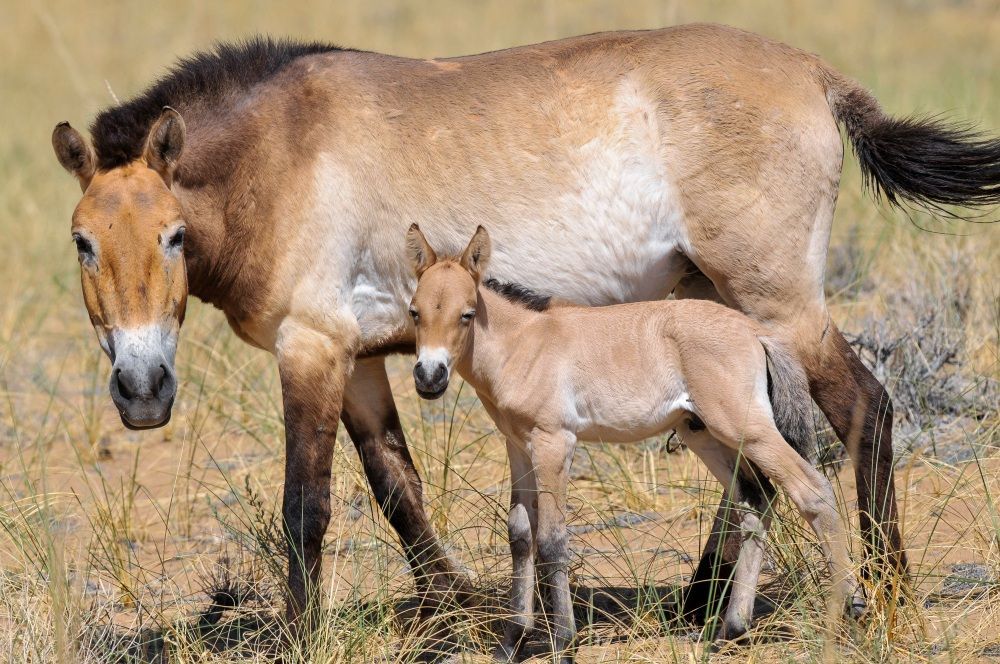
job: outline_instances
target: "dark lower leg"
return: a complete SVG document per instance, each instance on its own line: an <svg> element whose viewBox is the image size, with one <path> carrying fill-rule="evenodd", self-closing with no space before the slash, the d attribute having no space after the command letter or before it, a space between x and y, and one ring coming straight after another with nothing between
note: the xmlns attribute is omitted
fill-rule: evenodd
<svg viewBox="0 0 1000 664"><path fill-rule="evenodd" d="M552 612L546 617L550 630L553 653L559 656L561 662L567 662L572 660L571 650L574 644L576 631L568 575L568 535L565 528L554 528L544 534L540 517L538 549L538 573L540 588L547 599L546 610Z"/></svg>
<svg viewBox="0 0 1000 664"><path fill-rule="evenodd" d="M537 521L536 502L536 489L532 464L519 443L508 438L507 445L511 471L511 497L508 518L509 545L512 557L512 574L510 596L510 616L506 625L502 642L494 657L500 661L513 661L518 659L518 653L525 638L535 626L535 546L534 533Z"/></svg>
<svg viewBox="0 0 1000 664"><path fill-rule="evenodd" d="M473 595L467 577L458 570L444 552L424 511L422 499L422 485L407 447L381 358L358 362L345 396L342 420L359 453L370 487L382 512L398 535L408 562L414 574L417 589L424 602L424 607L433 610L443 601L454 599L462 603L470 601Z"/></svg>
<svg viewBox="0 0 1000 664"><path fill-rule="evenodd" d="M844 442L855 468L861 530L867 553L867 563L862 572L874 581L873 586L894 593L894 581L906 572L906 557L902 548L894 486L894 458L892 442L892 404L886 391L862 363L839 331L831 324L823 344L820 368L810 371L810 380L813 396L839 437Z"/></svg>
<svg viewBox="0 0 1000 664"><path fill-rule="evenodd" d="M740 532L731 528L729 514L731 508L724 499L718 507L710 534L697 567L688 584L683 590L681 612L684 619L696 625L706 624L712 617L718 615L729 599L731 588L731 581L742 540Z"/></svg>
<svg viewBox="0 0 1000 664"><path fill-rule="evenodd" d="M292 462L286 465L286 481L283 498L283 525L288 546L288 579L289 597L286 608L286 616L290 622L295 623L305 614L307 623L311 621L313 601L321 578L321 557L322 541L330 519L329 464L325 478L320 482L303 481L301 475L289 467L294 465L295 455L288 455Z"/></svg>
<svg viewBox="0 0 1000 664"><path fill-rule="evenodd" d="M386 427L378 432L359 431L345 412L345 424L356 446L372 491L381 511L397 534L403 547L405 557L413 572L418 592L431 609L455 593L460 603L472 595L467 578L457 570L444 552L423 509L421 481L415 469L394 410Z"/></svg>

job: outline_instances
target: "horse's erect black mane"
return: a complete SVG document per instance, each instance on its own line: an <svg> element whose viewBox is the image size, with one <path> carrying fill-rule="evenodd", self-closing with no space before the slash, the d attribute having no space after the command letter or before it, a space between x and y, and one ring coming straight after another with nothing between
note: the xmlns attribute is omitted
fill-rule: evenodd
<svg viewBox="0 0 1000 664"><path fill-rule="evenodd" d="M539 312L547 310L551 303L551 297L537 293L519 284L503 282L491 278L484 281L485 286L492 291L497 293L509 301L520 305L530 310Z"/></svg>
<svg viewBox="0 0 1000 664"><path fill-rule="evenodd" d="M212 102L234 92L246 90L273 76L284 67L298 58L308 55L344 50L336 46L322 43L272 39L267 37L255 37L244 41L217 44L214 48L180 60L168 73L137 97L101 112L90 127L99 169L110 169L123 165L140 157L150 126L159 117L164 106L182 107L187 102Z"/></svg>

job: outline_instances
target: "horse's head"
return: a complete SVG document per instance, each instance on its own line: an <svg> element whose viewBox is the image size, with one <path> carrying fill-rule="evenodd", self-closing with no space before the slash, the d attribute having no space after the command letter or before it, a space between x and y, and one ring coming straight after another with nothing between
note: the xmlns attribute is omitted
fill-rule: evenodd
<svg viewBox="0 0 1000 664"><path fill-rule="evenodd" d="M64 122L53 130L53 145L60 164L78 178L84 193L72 216L72 236L79 254L84 299L101 346L112 361L109 391L126 427L138 429L162 426L169 420L177 385L173 365L179 329L183 320L188 289L184 257L185 224L178 201L169 188L183 145L185 132L182 118L172 109L166 109L150 130L141 158L109 169L101 169L94 151L81 134Z"/></svg>
<svg viewBox="0 0 1000 664"><path fill-rule="evenodd" d="M441 396L447 388L452 368L468 349L471 329L478 302L477 288L490 258L491 246L489 235L483 227L479 227L462 255L456 259L439 259L416 224L410 227L407 237L408 252L419 281L409 308L416 330L416 346L418 357L413 372L417 391L423 398L435 399Z"/></svg>

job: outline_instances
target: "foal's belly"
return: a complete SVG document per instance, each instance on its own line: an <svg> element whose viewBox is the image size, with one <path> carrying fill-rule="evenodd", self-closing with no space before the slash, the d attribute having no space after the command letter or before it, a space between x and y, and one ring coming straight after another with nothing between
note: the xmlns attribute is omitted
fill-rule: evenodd
<svg viewBox="0 0 1000 664"><path fill-rule="evenodd" d="M567 426L576 432L578 440L593 442L612 442L617 443L638 442L677 427L691 411L693 407L686 391L671 386L665 389L636 389L621 388L596 394L592 391L577 391L568 407Z"/></svg>

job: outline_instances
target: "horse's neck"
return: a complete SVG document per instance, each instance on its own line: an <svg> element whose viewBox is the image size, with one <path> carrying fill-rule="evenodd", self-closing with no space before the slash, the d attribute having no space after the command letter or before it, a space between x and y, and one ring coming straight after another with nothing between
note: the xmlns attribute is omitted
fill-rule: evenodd
<svg viewBox="0 0 1000 664"><path fill-rule="evenodd" d="M242 170L224 161L232 156L211 146L228 143L230 136L246 131L236 123L223 129L212 128L212 145L199 141L198 118L192 114L188 145L172 189L181 204L187 226L185 245L186 266L190 293L241 319L241 305L244 275L253 272L244 268L245 258L256 251L259 244L256 240L258 229L273 220L239 213L256 206L234 205L233 200L253 201L257 193L251 190L252 181L240 176ZM231 238L239 238L239 245L233 247Z"/></svg>
<svg viewBox="0 0 1000 664"><path fill-rule="evenodd" d="M488 394L494 394L494 387L502 378L503 369L516 344L524 342L517 335L518 329L525 323L529 317L537 314L507 300L502 296L481 285L478 292L477 312L473 324L472 341L469 349L458 368L460 373L479 391L484 391Z"/></svg>

